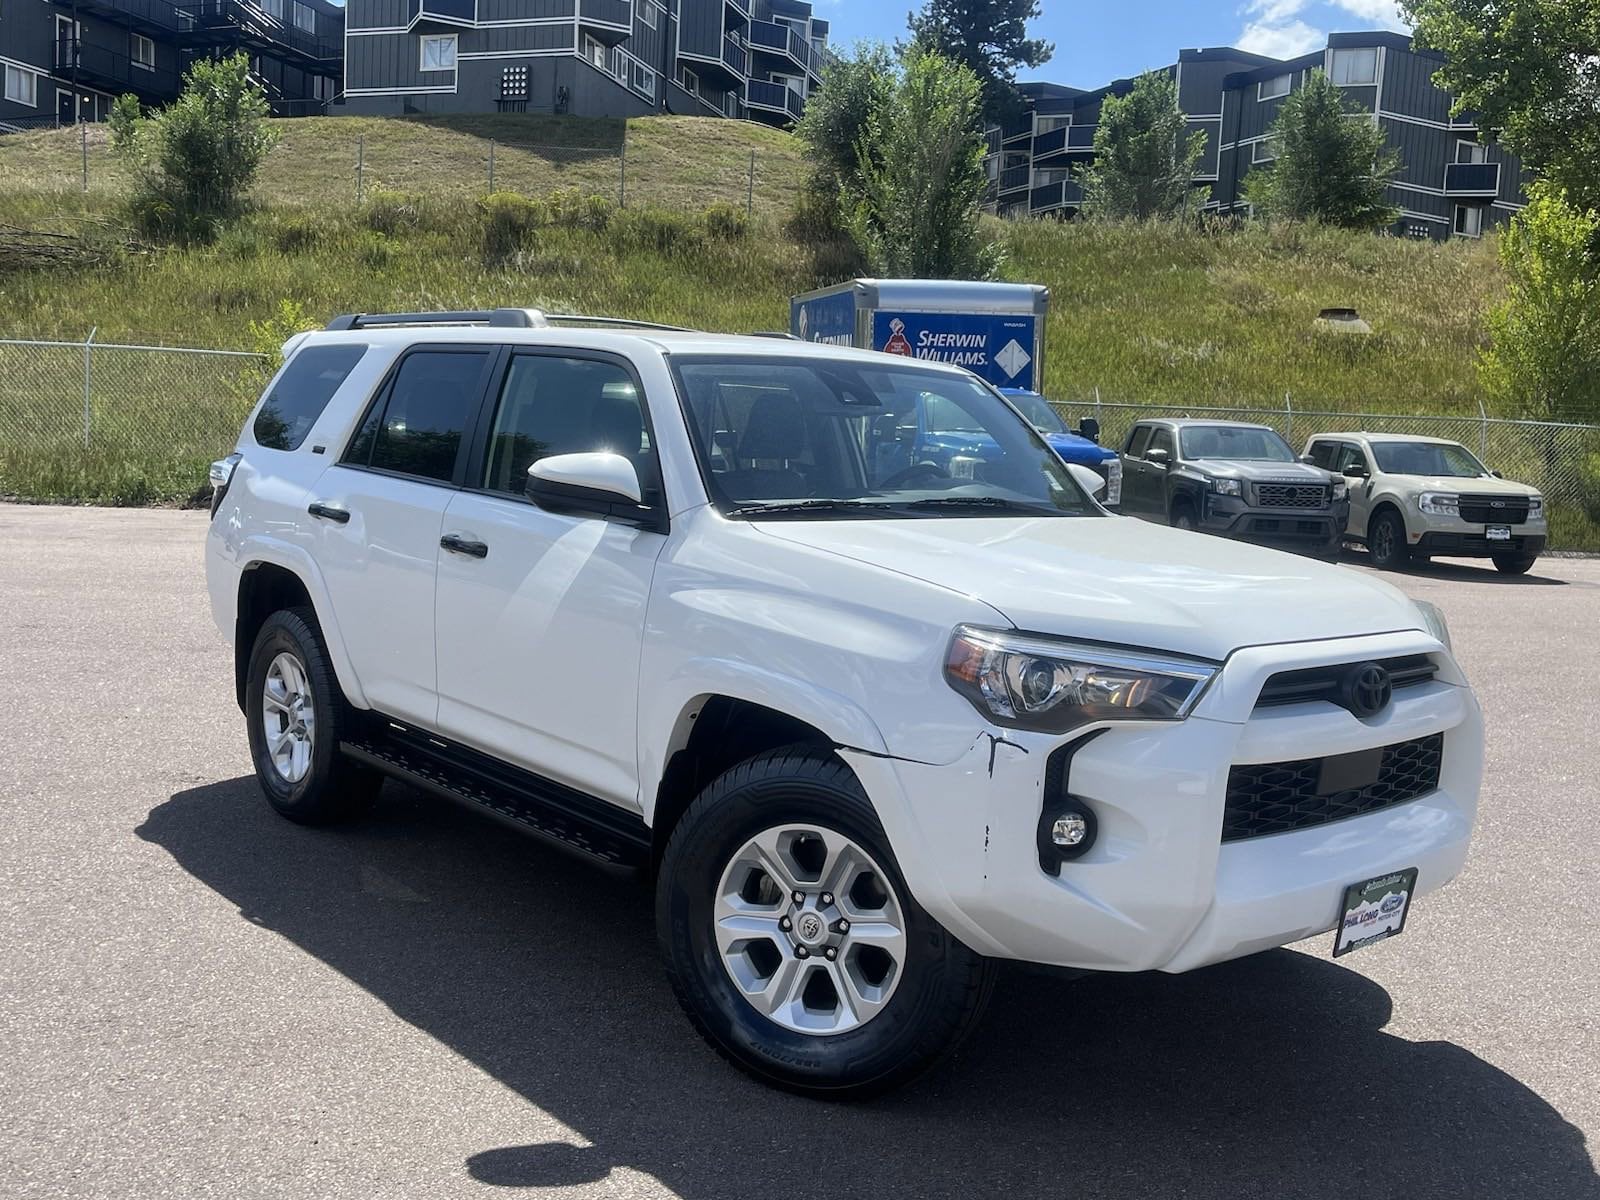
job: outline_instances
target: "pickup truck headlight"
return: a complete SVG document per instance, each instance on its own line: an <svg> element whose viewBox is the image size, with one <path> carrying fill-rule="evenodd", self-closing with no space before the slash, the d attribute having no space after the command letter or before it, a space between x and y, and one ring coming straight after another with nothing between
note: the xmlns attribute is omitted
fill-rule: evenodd
<svg viewBox="0 0 1600 1200"><path fill-rule="evenodd" d="M1453 494L1424 492L1419 495L1417 501L1418 508L1422 513L1433 516L1450 517L1459 517L1459 497Z"/></svg>
<svg viewBox="0 0 1600 1200"><path fill-rule="evenodd" d="M1216 494L1228 496L1242 496L1242 486L1241 481L1234 479L1213 478L1209 480L1209 488Z"/></svg>
<svg viewBox="0 0 1600 1200"><path fill-rule="evenodd" d="M1544 519L1544 500L1542 496L1535 496L1529 499L1529 505L1528 516L1530 520L1540 520Z"/></svg>
<svg viewBox="0 0 1600 1200"><path fill-rule="evenodd" d="M1187 716L1220 667L1213 663L1137 651L1126 651L998 630L961 626L955 631L946 659L946 680L988 719L999 725L1059 734L1085 724L1113 720L1180 720Z"/></svg>
<svg viewBox="0 0 1600 1200"><path fill-rule="evenodd" d="M1347 484L1341 483L1335 483L1332 488L1332 500L1337 503L1348 499L1349 493L1349 488Z"/></svg>
<svg viewBox="0 0 1600 1200"><path fill-rule="evenodd" d="M1447 648L1453 652L1453 646L1447 622L1442 610L1430 602L1419 600L1414 602L1422 616L1426 630Z"/></svg>

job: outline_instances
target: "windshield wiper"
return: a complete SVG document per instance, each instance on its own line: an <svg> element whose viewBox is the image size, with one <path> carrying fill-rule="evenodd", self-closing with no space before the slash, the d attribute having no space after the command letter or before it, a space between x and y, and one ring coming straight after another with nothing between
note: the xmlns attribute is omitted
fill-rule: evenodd
<svg viewBox="0 0 1600 1200"><path fill-rule="evenodd" d="M853 515L861 515L865 512L882 512L892 506L881 503L847 499L809 499L811 500L763 502L741 504L729 511L730 516L746 517L801 514L843 513Z"/></svg>
<svg viewBox="0 0 1600 1200"><path fill-rule="evenodd" d="M926 499L895 506L900 509L915 511L963 509L1012 512L1033 515L1063 515L1063 511L1037 503L1026 503L999 497L988 496L962 497L953 496Z"/></svg>

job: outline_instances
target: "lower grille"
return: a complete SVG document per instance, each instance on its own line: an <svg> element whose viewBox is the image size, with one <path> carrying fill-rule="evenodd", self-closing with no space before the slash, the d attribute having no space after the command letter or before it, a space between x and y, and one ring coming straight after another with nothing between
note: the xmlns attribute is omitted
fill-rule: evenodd
<svg viewBox="0 0 1600 1200"><path fill-rule="evenodd" d="M1438 788L1442 763L1443 733L1364 753L1271 764L1237 766L1230 772L1221 840L1225 843L1309 828L1357 817L1417 799Z"/></svg>
<svg viewBox="0 0 1600 1200"><path fill-rule="evenodd" d="M1257 484L1254 489L1258 506L1267 508L1318 509L1328 507L1330 488L1319 485Z"/></svg>
<svg viewBox="0 0 1600 1200"><path fill-rule="evenodd" d="M1459 502L1460 518L1469 523L1517 525L1526 523L1529 515L1529 503L1526 497L1491 497L1462 495Z"/></svg>

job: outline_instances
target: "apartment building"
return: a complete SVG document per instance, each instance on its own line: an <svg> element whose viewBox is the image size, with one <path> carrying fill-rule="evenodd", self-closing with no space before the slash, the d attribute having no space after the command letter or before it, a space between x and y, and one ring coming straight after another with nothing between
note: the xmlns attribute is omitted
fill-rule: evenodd
<svg viewBox="0 0 1600 1200"><path fill-rule="evenodd" d="M265 90L276 116L321 112L338 92L343 50L343 11L323 0L0 0L0 128L104 119L117 95L130 92L148 104L165 104L180 95L183 71L198 57L216 57L242 50L251 55L252 73Z"/></svg>
<svg viewBox="0 0 1600 1200"><path fill-rule="evenodd" d="M1326 47L1296 59L1277 60L1229 48L1184 50L1166 71L1178 82L1179 102L1192 130L1206 135L1206 148L1194 181L1210 189L1209 210L1227 213L1245 210L1244 182L1252 169L1272 163L1275 148L1271 128L1284 101L1320 68L1368 113L1401 155L1401 166L1387 197L1401 213L1394 232L1423 238L1475 237L1523 207L1526 176L1518 159L1498 146L1484 144L1471 117L1451 117L1451 97L1431 82L1443 56L1417 48L1403 35L1378 32L1332 35ZM1133 81L1123 80L1092 91L1041 83L1023 85L1029 111L1013 128L989 130L990 207L1004 215L1073 215L1083 201L1075 173L1093 159L1094 136L1105 97L1128 93Z"/></svg>
<svg viewBox="0 0 1600 1200"><path fill-rule="evenodd" d="M663 113L751 118L782 126L799 118L828 58L828 25L802 0L347 0L345 111L361 113L531 112L618 117Z"/></svg>

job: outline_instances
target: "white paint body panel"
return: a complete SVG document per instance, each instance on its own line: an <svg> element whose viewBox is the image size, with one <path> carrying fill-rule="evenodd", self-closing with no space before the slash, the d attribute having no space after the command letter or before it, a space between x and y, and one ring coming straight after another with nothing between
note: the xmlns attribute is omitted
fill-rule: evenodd
<svg viewBox="0 0 1600 1200"><path fill-rule="evenodd" d="M709 505L667 365L673 353L713 351L882 362L870 353L764 340L588 330L429 329L311 335L373 346L298 452L262 451L247 428L237 448L245 455L208 538L208 577L217 624L231 637L242 572L269 561L299 574L315 604L342 685L354 704L396 715L653 819L657 784L708 698L724 696L776 709L820 729L859 776L918 902L962 939L985 954L1107 970L1185 970L1331 929L1344 886L1400 867L1419 866L1422 893L1441 886L1461 868L1475 817L1483 754L1480 715L1466 682L1412 603L1392 587L1334 566L1124 518L731 521ZM565 346L626 356L643 384L672 528L663 536L616 522L547 513L524 501L331 467L388 365L412 341ZM1113 725L1074 758L1070 789L1095 804L1101 833L1091 852L1053 879L1040 869L1034 841L1047 758L1067 737L1001 732L944 682L943 662L953 628L964 623L1200 656L1225 664L1188 721ZM1435 733L1447 739L1441 789L1415 802L1324 827L1223 845L1218 835L1230 767L1346 753ZM1433 655L1441 673L1369 721L1322 702L1255 712L1260 687L1277 671L1419 653ZM440 552L442 532L488 544L486 560ZM351 509L349 525L326 525L305 513L314 498Z"/></svg>

